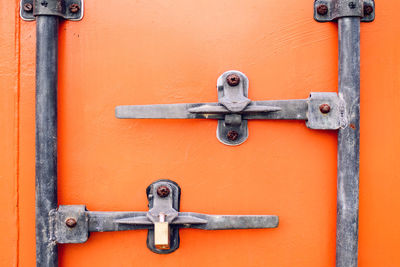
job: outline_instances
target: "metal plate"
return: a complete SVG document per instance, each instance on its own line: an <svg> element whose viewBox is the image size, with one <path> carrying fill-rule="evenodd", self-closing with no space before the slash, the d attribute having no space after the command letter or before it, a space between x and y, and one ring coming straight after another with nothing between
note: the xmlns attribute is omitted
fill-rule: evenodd
<svg viewBox="0 0 400 267"><path fill-rule="evenodd" d="M346 127L347 123L346 114L346 110L344 101L335 93L314 93L316 92L310 94L308 101L308 108L307 117L308 119L306 123L307 127L311 129L330 130L334 130ZM328 113L322 113L320 110L321 105L328 105L330 109Z"/></svg>
<svg viewBox="0 0 400 267"><path fill-rule="evenodd" d="M375 4L373 0L315 0L314 5L314 19L319 22L328 22L333 21L341 17L361 17L361 22L372 22L375 18ZM327 14L319 14L317 10L320 5L325 5L327 8ZM364 11L366 6L372 6L373 12L367 15Z"/></svg>
<svg viewBox="0 0 400 267"><path fill-rule="evenodd" d="M88 238L89 228L89 221L88 216L86 212L86 207L83 205L70 205L68 206L60 205L57 211L52 211L53 214L50 214L50 218L53 218L54 222L54 240L58 243L81 243L86 242ZM75 225L68 226L67 223L68 220L75 220Z"/></svg>
<svg viewBox="0 0 400 267"><path fill-rule="evenodd" d="M84 0L21 0L20 5L20 15L23 20L27 21L31 21L35 20L35 16L42 15L51 15L58 16L64 19L74 21L78 21L83 18L84 10ZM74 4L80 6L77 12L71 13L70 6Z"/></svg>
<svg viewBox="0 0 400 267"><path fill-rule="evenodd" d="M158 197L156 191L159 186L164 185L168 186L171 190L170 194L172 198L172 208L179 212L180 208L180 198L181 190L178 184L170 180L166 180L162 179L164 180L159 180L153 183L147 187L146 192L148 198L149 204L149 210L153 209L154 199L156 197ZM170 225L170 249L163 250L156 248L154 240L154 229L149 229L147 237L147 247L155 253L160 254L168 254L173 252L179 248L180 239L179 236L179 228L175 225Z"/></svg>
<svg viewBox="0 0 400 267"><path fill-rule="evenodd" d="M242 118L240 123L235 123L228 125L227 121L226 119L218 120L217 135L218 140L222 143L227 145L234 146L239 145L246 141L248 137L248 131L247 120L243 119L242 115L237 115ZM243 96L247 98L248 94L249 81L245 74L239 71L232 70L224 73L218 78L217 83L218 96L219 102L224 96L224 92L231 89L226 80L227 76L231 74L237 74L240 78L240 84L237 86L242 86L243 92ZM237 138L227 138L233 135Z"/></svg>

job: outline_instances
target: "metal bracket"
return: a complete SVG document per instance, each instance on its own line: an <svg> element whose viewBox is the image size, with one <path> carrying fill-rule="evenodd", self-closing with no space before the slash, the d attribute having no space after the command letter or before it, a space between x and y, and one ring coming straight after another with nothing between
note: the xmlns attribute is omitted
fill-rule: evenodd
<svg viewBox="0 0 400 267"><path fill-rule="evenodd" d="M166 220L169 224L177 217L180 209L180 199L181 189L175 182L168 180L158 180L147 187L146 192L149 203L149 212L147 216L153 223L158 221L160 213L166 214ZM149 249L153 252L159 254L166 254L174 252L179 246L180 241L179 234L179 230L175 225L171 225L169 231L169 245L167 249L160 249L155 243L155 229L149 229L146 242ZM129 224L130 218L124 220L120 220L120 224Z"/></svg>
<svg viewBox="0 0 400 267"><path fill-rule="evenodd" d="M248 137L248 133L247 120L242 120L242 115L239 113L244 111L250 103L252 101L246 97L248 97L248 84L249 86L248 78L242 73L238 71L227 71L218 78L217 85L219 103L232 113L225 115L224 119L218 120L217 137L219 141L227 145L238 145L244 142ZM196 108L195 108L190 111L195 112ZM203 109L204 113L208 111ZM201 109L201 107L196 109Z"/></svg>
<svg viewBox="0 0 400 267"><path fill-rule="evenodd" d="M335 93L312 93L308 99L288 100L252 101L247 98L249 82L246 76L242 73L238 71L227 71L219 77L217 82L218 96L219 103L168 104L164 105L142 105L116 106L116 118L129 119L218 119L217 136L218 140L227 145L238 145L244 142L248 137L248 133L247 120L257 119L259 120L264 119L305 120L308 128L312 129L335 130L341 128L345 128L347 124L344 101Z"/></svg>
<svg viewBox="0 0 400 267"><path fill-rule="evenodd" d="M148 229L147 244L148 248L155 253L160 254L167 254L176 250L179 246L179 228L191 228L207 230L242 229L254 229L277 228L279 221L278 216L272 215L211 215L188 212L179 212L180 200L180 188L175 182L168 180L158 180L150 185L146 190L147 197L149 201L149 212L95 212L87 211L85 207L81 205L61 206L56 210L52 210L49 215L52 227L51 240L57 243L83 243L87 241L90 232L119 231L129 230Z"/></svg>
<svg viewBox="0 0 400 267"><path fill-rule="evenodd" d="M22 19L28 21L34 21L36 16L44 15L57 16L62 18L66 20L78 21L83 18L84 4L83 0L21 0L20 5L20 15Z"/></svg>
<svg viewBox="0 0 400 267"><path fill-rule="evenodd" d="M317 129L324 130L345 128L347 126L348 122L346 114L346 108L345 103L342 99L338 97L337 93L314 93L316 92L310 94L310 96L308 99L308 106L306 126L311 129Z"/></svg>
<svg viewBox="0 0 400 267"><path fill-rule="evenodd" d="M315 0L314 5L314 19L319 22L330 22L342 17L360 17L362 22L372 22L375 18L375 5L374 0Z"/></svg>
<svg viewBox="0 0 400 267"><path fill-rule="evenodd" d="M58 243L81 243L86 242L88 238L89 228L88 217L86 211L86 207L83 205L68 206L60 205L57 211L53 210L51 211L49 216L52 221L53 229L54 229L53 234L51 238Z"/></svg>

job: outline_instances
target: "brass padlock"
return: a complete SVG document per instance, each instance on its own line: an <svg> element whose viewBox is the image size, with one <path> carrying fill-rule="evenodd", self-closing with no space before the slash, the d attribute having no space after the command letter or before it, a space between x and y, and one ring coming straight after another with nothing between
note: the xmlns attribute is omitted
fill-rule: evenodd
<svg viewBox="0 0 400 267"><path fill-rule="evenodd" d="M166 215L164 213L160 213L159 218L159 222L155 222L154 225L154 237L155 247L158 249L163 250L170 249L170 238L169 227L169 223L165 221L165 219Z"/></svg>

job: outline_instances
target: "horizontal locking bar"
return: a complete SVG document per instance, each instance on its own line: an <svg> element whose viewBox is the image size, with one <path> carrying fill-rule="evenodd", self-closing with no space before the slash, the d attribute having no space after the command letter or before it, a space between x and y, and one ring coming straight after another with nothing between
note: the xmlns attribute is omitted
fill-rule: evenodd
<svg viewBox="0 0 400 267"><path fill-rule="evenodd" d="M67 227L66 222L68 219L73 217L75 221L81 223L87 220L87 224L84 226L85 232L97 232L120 231L130 230L153 229L155 224L146 217L147 212L99 212L82 210L82 206L75 206L60 206L58 211L53 212L53 216L57 217L56 222L57 226L57 230ZM212 215L189 212L179 212L178 217L173 221L170 224L179 228L190 228L208 230L243 229L259 229L274 228L278 226L278 216L272 215ZM65 243L75 243L72 239L70 242ZM57 241L61 243L58 237ZM64 218L64 220L57 218ZM81 231L79 234L83 234ZM82 243L81 241L76 243Z"/></svg>
<svg viewBox="0 0 400 267"><path fill-rule="evenodd" d="M153 252L162 254L171 253L179 247L179 228L190 228L206 230L249 229L257 229L276 228L279 223L279 218L275 215L212 215L189 212L179 212L180 188L177 184L169 180L159 180L150 185L146 191L149 202L149 212L107 212L87 211L85 206L81 205L62 205L56 210L50 211L50 218L52 229L52 233L51 240L60 243L82 243L86 242L89 236L89 232L96 232L119 231L148 229L148 235L147 245Z"/></svg>
<svg viewBox="0 0 400 267"><path fill-rule="evenodd" d="M116 106L115 111L116 117L122 119L214 119L218 120L217 132L217 137L220 142L224 144L233 146L242 144L248 137L248 120L305 120L308 128L313 129L334 130L346 127L347 123L344 101L338 97L337 93L311 93L309 99L252 101L248 97L248 93L249 81L245 74L239 71L232 70L224 73L218 78L217 83L218 103L212 103L166 104L150 105L136 105Z"/></svg>
<svg viewBox="0 0 400 267"><path fill-rule="evenodd" d="M226 114L231 114L232 112L228 110L222 105L218 103L204 103L202 104L196 103L190 104L170 104L148 105L138 105L116 106L116 117L122 119L224 119ZM307 99L302 100L287 100L265 101L254 101L248 105L245 110L237 113L238 114L243 114L243 119L274 119L303 120L307 119L307 112L308 108ZM246 112L247 110L251 112Z"/></svg>
<svg viewBox="0 0 400 267"><path fill-rule="evenodd" d="M329 129L334 130L346 126L345 110L344 103L335 93L312 93L308 99L286 100L253 101L242 111L233 114L241 114L243 120L303 120L307 121L307 126L312 129ZM191 103L189 104L170 104L148 105L135 105L117 106L115 110L116 117L122 119L211 119L224 120L226 114L232 113L220 103Z"/></svg>

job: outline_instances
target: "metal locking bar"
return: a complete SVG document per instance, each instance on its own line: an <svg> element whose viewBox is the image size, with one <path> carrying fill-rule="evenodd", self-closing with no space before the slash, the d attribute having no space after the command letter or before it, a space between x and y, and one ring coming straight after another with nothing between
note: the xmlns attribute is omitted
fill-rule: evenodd
<svg viewBox="0 0 400 267"><path fill-rule="evenodd" d="M336 246L336 267L356 267L358 263L358 221L359 199L359 166L360 124L360 21L367 22L373 21L375 17L375 5L373 0L316 0L314 4L314 11L315 19L320 22L331 21L337 19L338 25L339 49L339 63L338 86L339 96L346 104L346 115L348 122L348 127L339 129L338 136L337 188L337 213Z"/></svg>
<svg viewBox="0 0 400 267"><path fill-rule="evenodd" d="M277 228L279 221L278 216L272 215L211 215L188 212L179 212L181 188L174 182L169 180L160 180L153 183L147 188L146 192L149 203L149 212L97 212L87 211L83 205L61 206L56 210L51 211L51 219L53 227L52 235L51 239L57 243L82 243L87 241L90 232L118 231L148 229L147 245L150 250L159 254L166 254L175 251L179 246L179 228L192 228L205 230L250 229Z"/></svg>
<svg viewBox="0 0 400 267"><path fill-rule="evenodd" d="M58 69L58 34L60 18L71 20L80 20L83 16L83 0L21 0L20 5L20 15L23 20L36 20L36 112L35 116L36 132L35 153L36 151L35 181L36 255L36 266L58 266L58 256L57 243L51 239L52 226L50 222L50 212L57 208L57 91Z"/></svg>
<svg viewBox="0 0 400 267"><path fill-rule="evenodd" d="M248 133L247 120L275 120L279 119L288 120L305 120L307 127L313 129L334 130L346 127L347 124L345 110L346 112L345 103L336 93L311 93L309 99L287 100L253 101L247 98L249 81L245 75L238 71L227 71L218 78L217 85L219 103L213 103L169 104L161 105L139 105L117 106L115 112L117 118L124 119L218 119L217 138L223 143L229 145L238 145L244 142L248 137Z"/></svg>

